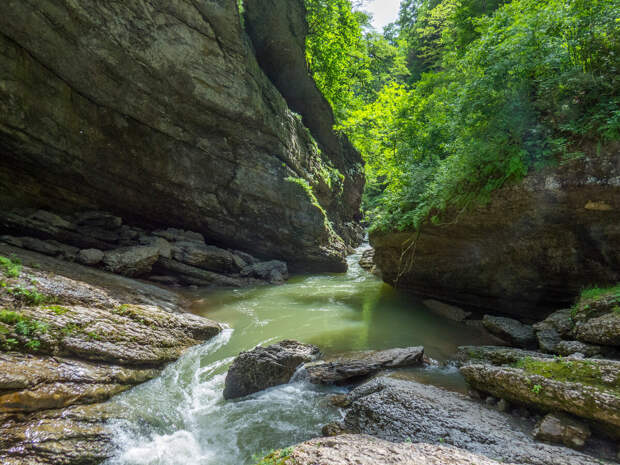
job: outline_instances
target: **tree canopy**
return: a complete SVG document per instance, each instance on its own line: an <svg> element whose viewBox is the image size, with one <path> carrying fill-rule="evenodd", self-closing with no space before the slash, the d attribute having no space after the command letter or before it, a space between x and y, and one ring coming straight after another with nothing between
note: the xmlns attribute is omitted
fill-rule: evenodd
<svg viewBox="0 0 620 465"><path fill-rule="evenodd" d="M308 40L308 63L318 85L335 110L339 129L345 132L365 157L368 183L364 207L374 228L413 229L428 221L448 221L471 206L487 201L494 190L524 177L530 170L583 155L582 149L620 139L620 99L618 95L618 73L620 5L614 0L402 0L398 21L379 33L370 29L368 16L346 0L306 0L310 33Z"/></svg>

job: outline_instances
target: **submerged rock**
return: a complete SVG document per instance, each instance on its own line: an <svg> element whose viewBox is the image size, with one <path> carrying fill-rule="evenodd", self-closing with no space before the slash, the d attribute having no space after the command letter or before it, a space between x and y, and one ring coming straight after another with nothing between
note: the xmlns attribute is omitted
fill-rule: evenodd
<svg viewBox="0 0 620 465"><path fill-rule="evenodd" d="M417 444L407 443L395 443L365 435L344 434L329 438L317 438L295 446L286 459L282 452L271 453L272 463L280 463L284 465L314 465L318 464L341 465L470 465L499 465L499 462L484 457L451 447L421 443Z"/></svg>
<svg viewBox="0 0 620 465"><path fill-rule="evenodd" d="M446 303L431 299L428 299L423 302L425 306L429 308L432 312L449 319L456 321L462 321L468 318L472 313L455 306L447 304Z"/></svg>
<svg viewBox="0 0 620 465"><path fill-rule="evenodd" d="M554 443L559 443L575 449L582 449L591 434L590 430L588 426L566 415L554 413L546 415L536 426L533 432L534 437L539 440Z"/></svg>
<svg viewBox="0 0 620 465"><path fill-rule="evenodd" d="M317 384L343 384L357 382L382 370L407 367L421 366L425 363L423 347L412 347L408 348L398 348L379 351L375 351L359 354L352 354L344 358L332 361L309 364L305 367L309 375L310 382Z"/></svg>
<svg viewBox="0 0 620 465"><path fill-rule="evenodd" d="M482 321L484 326L488 331L512 345L520 348L529 349L533 349L537 347L537 340L533 328L514 319L489 315L485 315Z"/></svg>
<svg viewBox="0 0 620 465"><path fill-rule="evenodd" d="M227 374L223 394L225 399L232 399L246 396L268 388L289 382L296 370L302 363L311 361L319 355L319 347L290 340L286 340L266 347L257 347L251 351L243 352L234 360Z"/></svg>
<svg viewBox="0 0 620 465"><path fill-rule="evenodd" d="M524 420L518 422L511 416L469 399L463 395L415 382L385 377L380 377L358 387L349 394L350 406L346 409L343 427L353 432L367 434L395 442L410 441L415 442L444 443L499 462L538 465L591 465L596 458L566 448L535 442L530 434L533 424Z"/></svg>

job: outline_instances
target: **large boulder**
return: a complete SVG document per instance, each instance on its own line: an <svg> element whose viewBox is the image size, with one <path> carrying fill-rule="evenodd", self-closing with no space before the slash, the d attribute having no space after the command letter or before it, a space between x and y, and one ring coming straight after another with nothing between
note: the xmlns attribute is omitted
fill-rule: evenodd
<svg viewBox="0 0 620 465"><path fill-rule="evenodd" d="M535 333L532 326L526 325L514 319L489 315L484 315L482 322L483 326L494 335L516 347L527 349L532 349L537 348L537 341Z"/></svg>
<svg viewBox="0 0 620 465"><path fill-rule="evenodd" d="M104 265L106 270L115 273L133 277L146 275L151 272L152 267L158 259L160 255L160 249L155 246L130 246L109 251L105 253L103 260Z"/></svg>
<svg viewBox="0 0 620 465"><path fill-rule="evenodd" d="M275 386L289 382L296 370L302 363L311 361L319 355L319 347L290 340L285 340L267 347L257 347L251 351L243 352L234 360L227 374L223 394L225 399L232 399L242 397Z"/></svg>
<svg viewBox="0 0 620 465"><path fill-rule="evenodd" d="M552 167L534 171L518 184L510 184L492 193L490 201L472 208L465 214L459 215L457 211L445 213L447 220L438 225L424 224L416 244L414 265L409 269L400 266L402 252L417 236L417 231L404 232L377 230L370 233L370 241L375 250L375 261L386 282L417 294L459 305L465 305L539 321L554 309L570 307L582 289L590 285L614 284L620 281L620 168L618 164L618 142L587 150L583 158Z"/></svg>
<svg viewBox="0 0 620 465"><path fill-rule="evenodd" d="M51 208L63 212L102 210L112 213L106 217L83 214L75 231L55 220L52 227L79 241L79 229L96 231L99 238L75 246L107 250L106 243L116 238L109 228L118 224L117 216L141 227L173 227L202 233L208 242L227 249L251 250L261 257L282 259L296 268L344 271L347 247L360 239L358 224L364 172L361 157L344 137L334 134L332 111L313 83L303 59L280 69L302 76L304 89L314 88L312 100L306 92L296 98L287 91L301 87L302 79L285 88L282 80L270 80L259 65L242 26L237 0L206 1L174 0L162 3L131 0L112 4L91 0L75 2L4 0L0 20L0 196L3 214L13 207ZM281 20L283 34L294 28L299 34L277 49L278 54L294 53L303 58L306 32L302 0L274 0L270 5L249 1L246 25ZM302 116L306 126L292 113L282 93ZM257 45L261 34L251 34ZM298 107L297 101L307 102L307 107Z"/></svg>
<svg viewBox="0 0 620 465"><path fill-rule="evenodd" d="M554 443L559 443L575 449L582 449L591 434L590 428L586 425L567 415L562 414L552 413L545 416L536 426L533 432L534 437L539 440Z"/></svg>
<svg viewBox="0 0 620 465"><path fill-rule="evenodd" d="M386 377L380 377L356 388L348 396L349 405L345 410L343 428L351 432L367 434L394 442L408 441L450 445L499 462L538 465L591 465L595 458L566 448L535 442L530 434L534 423L526 420L517 422L509 415L473 401L461 394L411 381Z"/></svg>
<svg viewBox="0 0 620 465"><path fill-rule="evenodd" d="M379 351L375 351L359 354L352 354L346 357L331 361L314 363L306 365L306 370L309 375L310 382L317 384L345 384L360 381L383 370L408 367L421 366L425 364L423 347L410 347L408 348L398 348Z"/></svg>
<svg viewBox="0 0 620 465"><path fill-rule="evenodd" d="M511 366L496 366L485 364L472 364L461 367L461 372L467 381L473 388L522 405L529 405L541 409L565 412L597 423L611 435L620 438L620 362L610 360L588 359L548 359L526 358Z"/></svg>
<svg viewBox="0 0 620 465"><path fill-rule="evenodd" d="M241 276L248 277L252 277L274 283L280 283L287 279L288 279L288 268L286 263L276 260L265 262L259 262L245 266L241 271Z"/></svg>

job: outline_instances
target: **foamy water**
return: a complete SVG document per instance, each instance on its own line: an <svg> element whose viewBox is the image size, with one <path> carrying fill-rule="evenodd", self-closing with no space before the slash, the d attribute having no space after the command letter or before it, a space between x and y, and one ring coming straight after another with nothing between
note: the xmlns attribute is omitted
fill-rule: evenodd
<svg viewBox="0 0 620 465"><path fill-rule="evenodd" d="M440 360L448 359L458 345L485 342L476 330L433 315L409 296L399 293L362 269L357 263L363 249L358 249L357 253L349 258L349 271L345 274L327 274L298 277L281 286L264 286L259 288L192 293L196 312L231 326L214 339L189 351L179 360L165 369L161 376L113 399L126 413L127 419L110 424L118 453L105 465L249 465L270 450L285 447L320 435L322 425L341 418L341 413L328 402L328 395L340 389L313 386L297 375L290 383L236 401L225 401L222 395L226 370L236 355L241 351L286 338L292 338L317 345L328 355L347 351L424 345L429 355ZM430 369L410 370L400 374L457 389L462 381L458 372L451 367L434 367Z"/></svg>

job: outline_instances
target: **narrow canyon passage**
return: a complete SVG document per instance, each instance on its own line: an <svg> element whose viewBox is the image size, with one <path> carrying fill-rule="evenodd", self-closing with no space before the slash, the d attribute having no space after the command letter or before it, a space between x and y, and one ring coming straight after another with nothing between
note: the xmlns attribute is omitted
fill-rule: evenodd
<svg viewBox="0 0 620 465"><path fill-rule="evenodd" d="M344 389L318 387L304 381L302 372L290 383L235 401L224 401L222 394L227 367L240 351L292 337L301 341L318 345L327 356L350 351L424 345L428 355L440 363L436 367L399 370L399 375L460 391L466 388L457 368L442 363L452 357L458 345L490 343L488 336L476 329L434 315L420 303L384 284L381 280L360 267L358 262L365 245L348 258L349 270L346 274L327 274L298 276L285 285L234 290L196 291L192 296L195 312L226 324L231 327L209 342L191 350L177 362L167 368L160 377L112 400L121 406L128 418L113 425L118 454L107 465L238 465L251 463L254 455L319 436L323 425L341 418L339 411L329 403L328 395Z"/></svg>

